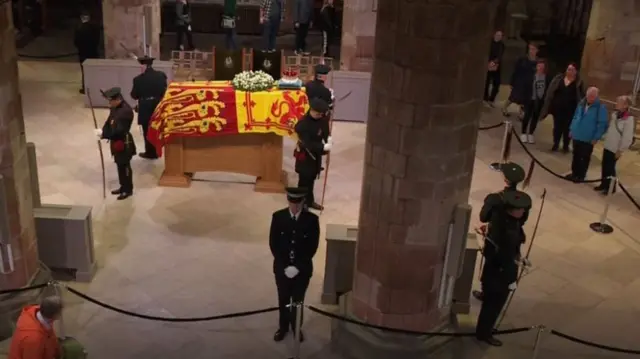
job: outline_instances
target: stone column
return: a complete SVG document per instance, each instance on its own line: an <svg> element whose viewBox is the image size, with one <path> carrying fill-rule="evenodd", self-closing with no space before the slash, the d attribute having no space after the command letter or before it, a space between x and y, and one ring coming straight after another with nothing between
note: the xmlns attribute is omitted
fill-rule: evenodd
<svg viewBox="0 0 640 359"><path fill-rule="evenodd" d="M145 5L150 7L152 16L148 21L152 27L148 30L151 34L146 36L152 40L147 44L150 49L152 56L159 57L160 47L161 18L160 13L161 9L160 0L106 0L102 1L103 15L105 58L117 59L130 58L129 51L141 57L144 53L143 43L144 35L144 24L143 17Z"/></svg>
<svg viewBox="0 0 640 359"><path fill-rule="evenodd" d="M487 42L491 37L496 0L451 0L435 2L404 0L379 0L375 39L375 56L370 97L354 283L350 304L350 314L367 323L417 331L435 331L448 325L450 307L438 308L438 297L449 225L456 205L468 203L475 153L482 92L485 77ZM420 358L422 343L405 339L393 349L394 338L378 334L357 335L354 326L343 326L351 338L344 345L338 344L350 356L357 358ZM358 338L366 338L366 345L357 345Z"/></svg>
<svg viewBox="0 0 640 359"><path fill-rule="evenodd" d="M615 99L617 95L631 94L639 60L637 54L640 49L640 22L636 21L640 14L640 8L634 0L593 0L581 66L581 74L586 80L588 84L599 87L603 96L608 99Z"/></svg>
<svg viewBox="0 0 640 359"><path fill-rule="evenodd" d="M343 11L340 69L347 71L358 71L371 72L373 67L374 45L374 39L376 24L376 15L379 0L344 0Z"/></svg>
<svg viewBox="0 0 640 359"><path fill-rule="evenodd" d="M0 2L0 177L0 222L0 239L4 271L8 271L10 267L6 243L11 246L13 256L12 265L15 270L6 274L0 274L0 289L15 288L28 285L38 271L38 256L33 211L30 176L21 99L19 87L17 61L11 6L11 2Z"/></svg>

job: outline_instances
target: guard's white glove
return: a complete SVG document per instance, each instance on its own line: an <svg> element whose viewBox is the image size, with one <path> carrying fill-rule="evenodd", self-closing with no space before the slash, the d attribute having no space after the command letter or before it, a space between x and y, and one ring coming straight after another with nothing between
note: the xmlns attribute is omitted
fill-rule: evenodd
<svg viewBox="0 0 640 359"><path fill-rule="evenodd" d="M332 147L332 143L330 142L325 144L324 145L323 150L328 152L329 151L330 151Z"/></svg>
<svg viewBox="0 0 640 359"><path fill-rule="evenodd" d="M333 89L331 88L329 88L331 95L331 99L332 101L335 100L335 93Z"/></svg>
<svg viewBox="0 0 640 359"><path fill-rule="evenodd" d="M299 274L299 270L295 267L293 266L289 266L287 267L286 267L284 272L286 277L287 276L290 280Z"/></svg>
<svg viewBox="0 0 640 359"><path fill-rule="evenodd" d="M102 130L100 129L94 129L94 135L99 139L103 138L102 137Z"/></svg>
<svg viewBox="0 0 640 359"><path fill-rule="evenodd" d="M514 291L517 287L517 286L516 282L514 282L510 284L508 288L510 291Z"/></svg>
<svg viewBox="0 0 640 359"><path fill-rule="evenodd" d="M189 32L193 31L192 30L191 25L189 25L187 29L188 29Z"/></svg>

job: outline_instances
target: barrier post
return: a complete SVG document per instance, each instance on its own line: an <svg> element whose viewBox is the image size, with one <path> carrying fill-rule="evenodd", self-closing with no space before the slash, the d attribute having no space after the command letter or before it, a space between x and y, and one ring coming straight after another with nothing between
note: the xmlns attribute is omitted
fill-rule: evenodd
<svg viewBox="0 0 640 359"><path fill-rule="evenodd" d="M610 199L617 185L617 177L610 177L610 181L609 186L605 200L605 206L603 211L600 217L599 222L595 222L590 224L590 228L595 232L603 234L611 234L614 230L612 226L606 223L608 211L610 206Z"/></svg>
<svg viewBox="0 0 640 359"><path fill-rule="evenodd" d="M59 298L62 304L62 311L58 320L58 330L57 334L59 339L66 339L66 333L64 321L64 312L65 306L63 298L63 291L64 287L61 283L57 282L53 282L52 284L54 288L56 296Z"/></svg>
<svg viewBox="0 0 640 359"><path fill-rule="evenodd" d="M495 171L500 171L501 164L507 162L509 157L511 144L511 139L513 134L512 131L512 122L507 120L505 123L505 131L503 137L502 146L500 154L500 160L491 164L489 167Z"/></svg>
<svg viewBox="0 0 640 359"><path fill-rule="evenodd" d="M539 352L540 343L544 332L546 328L543 326L538 326L535 340L533 348L533 351L531 359L537 359Z"/></svg>
<svg viewBox="0 0 640 359"><path fill-rule="evenodd" d="M301 336L301 332L303 305L302 303L293 303L294 308L295 312L295 319L294 327L295 325L294 332L294 338L293 355L288 359L300 359Z"/></svg>

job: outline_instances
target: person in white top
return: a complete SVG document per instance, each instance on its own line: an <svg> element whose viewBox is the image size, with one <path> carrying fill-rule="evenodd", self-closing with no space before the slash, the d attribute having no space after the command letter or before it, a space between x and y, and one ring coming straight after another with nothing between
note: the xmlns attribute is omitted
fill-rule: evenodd
<svg viewBox="0 0 640 359"><path fill-rule="evenodd" d="M629 96L618 96L616 103L615 112L613 113L607 130L604 137L604 147L602 159L602 167L601 184L593 189L606 195L608 192L612 177L616 177L616 165L617 161L625 151L629 149L632 144L635 133L635 120L629 110L631 102ZM616 192L614 187L613 192Z"/></svg>

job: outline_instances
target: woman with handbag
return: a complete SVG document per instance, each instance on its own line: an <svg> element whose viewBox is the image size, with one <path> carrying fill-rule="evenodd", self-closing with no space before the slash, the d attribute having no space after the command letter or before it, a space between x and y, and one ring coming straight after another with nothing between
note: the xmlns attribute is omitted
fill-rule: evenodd
<svg viewBox="0 0 640 359"><path fill-rule="evenodd" d="M616 176L616 164L622 153L628 149L632 145L635 133L635 119L630 113L629 109L631 100L628 96L621 96L617 98L615 111L612 115L607 131L605 134L604 146L602 158L601 184L593 189L605 195L608 195L611 178ZM616 192L614 187L613 192Z"/></svg>

